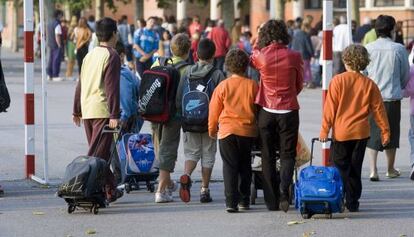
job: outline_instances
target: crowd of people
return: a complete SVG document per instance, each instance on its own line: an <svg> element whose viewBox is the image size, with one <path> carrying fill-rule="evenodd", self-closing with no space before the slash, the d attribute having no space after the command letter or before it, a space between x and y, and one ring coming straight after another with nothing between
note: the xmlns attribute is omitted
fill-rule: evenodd
<svg viewBox="0 0 414 237"><path fill-rule="evenodd" d="M150 123L160 172L155 198L156 203L171 202L179 185L170 178L177 161L182 123L182 103L185 80L212 77L208 92L210 99L208 110L208 123L202 132L184 131L183 138L185 165L184 172L180 178L180 198L185 202L191 201L192 173L201 159L202 183L200 193L200 202L207 203L213 200L210 194L209 184L217 150L217 139L223 164L226 210L232 212L249 209L251 174L251 148L258 139L261 145L264 199L267 209L271 211L282 210L287 212L289 208L289 187L292 183L300 119L298 96L304 87L313 88L320 86L321 76L320 60L322 40L322 22L314 24L312 17L298 18L293 21L269 20L258 27L256 38L237 18L229 34L222 20L215 21L209 20L202 27L199 16L178 25L172 16L165 21L158 17L151 17L147 20L138 19L136 29L128 25L128 20L125 15L117 22L110 18L104 18L96 22L92 18L72 18L68 27L61 11L57 9L54 21L48 25L50 58L47 71L51 80L61 81L59 74L62 59L67 58L68 64L66 78L72 78L75 59L78 63L80 77L76 90L73 111L73 121L78 126L83 122L89 145L88 155L94 155L109 160L112 138L110 134L98 138L103 126L142 128L143 121L138 112L138 88L144 71L159 65L159 58L171 58L169 63L175 66L179 65L180 81L176 93L176 113L165 123ZM352 28L354 44L349 44L346 19L342 17L336 21L333 33L334 76L329 87L319 140L324 141L332 135L331 158L338 169L344 182L346 206L350 212L359 211L359 200L362 191L361 170L366 147L370 158L370 181L380 181L376 164L378 151L385 151L387 158L387 178L394 178L402 175L394 166L400 136L401 100L405 97L411 97L410 137L412 171L409 178L414 179L414 69L410 71L408 52L402 43L401 25L392 16L380 15L375 21L366 18L362 26ZM112 172L108 169L106 183L107 199L113 201L122 196ZM280 154L280 169L276 169L276 152Z"/></svg>

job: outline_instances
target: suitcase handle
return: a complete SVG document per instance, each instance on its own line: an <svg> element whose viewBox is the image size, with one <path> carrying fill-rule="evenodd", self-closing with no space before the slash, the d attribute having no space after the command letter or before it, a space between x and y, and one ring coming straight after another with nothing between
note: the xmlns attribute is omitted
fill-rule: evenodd
<svg viewBox="0 0 414 237"><path fill-rule="evenodd" d="M313 154L314 148L314 144L316 141L320 141L319 138L312 138L311 143L311 147L310 162L310 166L312 166ZM332 138L329 138L325 141L328 142L328 141L332 143L333 141L333 139Z"/></svg>

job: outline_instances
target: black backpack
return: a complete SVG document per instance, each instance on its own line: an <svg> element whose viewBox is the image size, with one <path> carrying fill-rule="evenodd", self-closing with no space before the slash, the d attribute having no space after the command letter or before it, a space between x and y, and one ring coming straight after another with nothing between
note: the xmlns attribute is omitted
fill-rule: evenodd
<svg viewBox="0 0 414 237"><path fill-rule="evenodd" d="M180 79L180 74L179 70L189 64L184 61L182 61L174 65L168 63L168 61L173 61L169 58L162 58L158 60L160 65L152 68L144 72L139 89L138 108L139 112L145 120L153 122L162 123L169 121L170 117L176 113L176 106L175 102L177 89Z"/></svg>
<svg viewBox="0 0 414 237"><path fill-rule="evenodd" d="M183 87L182 108L182 127L184 132L204 133L208 131L208 126L209 104L212 93L216 86L212 80L212 75L217 69L213 68L202 78L193 78L188 75L184 81Z"/></svg>
<svg viewBox="0 0 414 237"><path fill-rule="evenodd" d="M0 113L3 112L7 112L6 109L9 108L10 104L10 96L5 82L4 75L1 63L1 60L0 62Z"/></svg>

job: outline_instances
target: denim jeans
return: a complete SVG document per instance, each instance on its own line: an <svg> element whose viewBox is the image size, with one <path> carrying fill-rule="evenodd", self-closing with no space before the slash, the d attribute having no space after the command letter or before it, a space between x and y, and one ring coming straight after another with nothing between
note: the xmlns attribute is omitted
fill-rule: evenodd
<svg viewBox="0 0 414 237"><path fill-rule="evenodd" d="M55 49L49 48L50 50L50 56L47 68L47 73L49 77L59 77L60 69L63 53L63 48L53 48Z"/></svg>

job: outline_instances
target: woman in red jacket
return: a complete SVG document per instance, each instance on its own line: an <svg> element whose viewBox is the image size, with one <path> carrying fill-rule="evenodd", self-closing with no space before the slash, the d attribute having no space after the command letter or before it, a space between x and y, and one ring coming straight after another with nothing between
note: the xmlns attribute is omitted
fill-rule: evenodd
<svg viewBox="0 0 414 237"><path fill-rule="evenodd" d="M294 168L298 135L299 121L299 106L297 96L303 88L303 62L300 53L290 50L287 46L290 40L285 23L280 20L270 20L260 29L257 45L251 57L251 63L260 72L260 83L258 92L255 103L261 107L258 117L258 121L259 131L261 139L262 165L264 180L264 197L266 205L269 210L279 210L280 207L286 213L289 207L289 186L291 185ZM276 147L279 148L281 168L280 173L276 171Z"/></svg>

